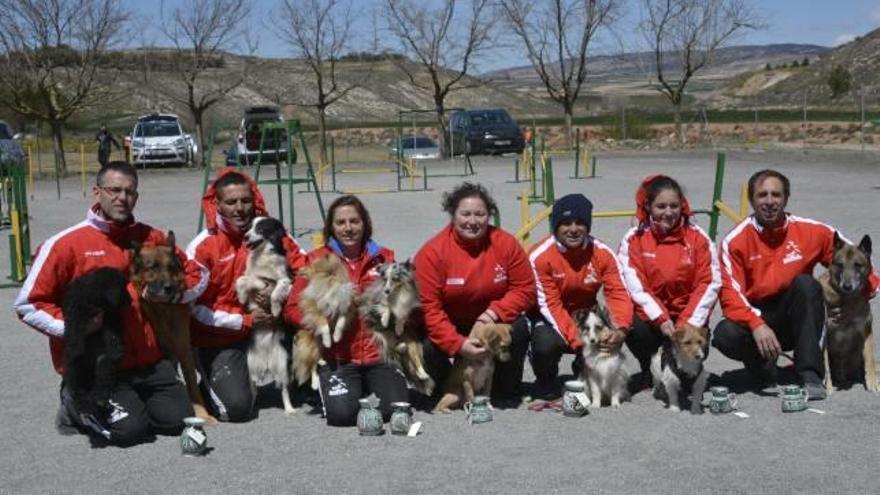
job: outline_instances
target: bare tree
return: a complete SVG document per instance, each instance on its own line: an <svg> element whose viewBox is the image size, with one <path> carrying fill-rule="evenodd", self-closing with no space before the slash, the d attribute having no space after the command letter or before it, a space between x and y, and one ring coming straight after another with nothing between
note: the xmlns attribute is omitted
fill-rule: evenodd
<svg viewBox="0 0 880 495"><path fill-rule="evenodd" d="M655 88L669 99L674 108L674 121L677 138L682 145L685 140L681 122L681 103L688 83L695 74L709 64L718 49L725 46L746 30L758 28L757 17L746 0L643 0L643 17L640 27L649 48L654 54L654 75L657 81L652 81Z"/></svg>
<svg viewBox="0 0 880 495"><path fill-rule="evenodd" d="M108 94L112 86L112 72L101 73L100 69L105 53L119 39L128 16L116 0L0 0L0 101L13 112L25 118L45 122L49 125L53 137L56 171L66 173L63 143L63 126L72 116L97 104Z"/></svg>
<svg viewBox="0 0 880 495"><path fill-rule="evenodd" d="M169 19L163 22L163 32L173 45L176 53L173 64L176 77L183 83L185 90L183 96L170 91L168 97L186 107L194 121L199 147L198 163L205 165L210 158L204 155L206 142L204 121L206 112L242 84L246 76L246 66L237 74L221 77L217 69L222 65L225 54L233 49L238 41L246 38L247 19L250 13L250 5L247 0L188 0L171 11Z"/></svg>
<svg viewBox="0 0 880 495"><path fill-rule="evenodd" d="M574 109L587 75L588 54L591 43L599 30L615 21L620 7L620 0L553 0L549 2L535 2L528 0L500 0L500 8L509 28L525 47L529 61L541 80L550 98L562 106L565 116L567 145L572 146L572 120Z"/></svg>
<svg viewBox="0 0 880 495"><path fill-rule="evenodd" d="M281 36L292 48L295 56L305 61L313 75L316 92L314 101L306 103L298 102L299 106L310 106L316 108L318 112L320 163L324 164L328 163L326 132L326 109L347 95L357 84L340 81L337 77L339 60L348 48L351 36L352 18L350 5L334 0L284 0L280 15L275 24Z"/></svg>
<svg viewBox="0 0 880 495"><path fill-rule="evenodd" d="M473 86L465 77L472 68L472 63L486 47L491 38L494 20L488 8L490 0L469 0L469 10L462 16L456 16L456 8L461 2L454 0L444 0L439 8L432 9L415 0L385 0L385 14L390 30L398 40L404 55L415 61L415 67L402 60L398 64L413 86L432 93L442 150L448 155L450 148L447 139L448 120L446 116L446 98L451 92Z"/></svg>

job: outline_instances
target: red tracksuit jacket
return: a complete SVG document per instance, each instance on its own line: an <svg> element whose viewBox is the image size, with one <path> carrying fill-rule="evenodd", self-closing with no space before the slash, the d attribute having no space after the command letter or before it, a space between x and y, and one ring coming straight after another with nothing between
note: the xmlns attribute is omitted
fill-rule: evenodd
<svg viewBox="0 0 880 495"><path fill-rule="evenodd" d="M790 286L796 276L803 274L812 275L815 265L819 263L826 267L832 262L835 228L813 220L787 214L785 224L778 229L767 229L760 226L753 215L739 223L723 240L720 247L720 254L722 265L722 279L721 300L724 317L753 331L764 323L760 311L753 304L774 298ZM870 277L870 289L872 296L877 294L880 281L875 271Z"/></svg>
<svg viewBox="0 0 880 495"><path fill-rule="evenodd" d="M19 319L48 336L53 366L59 374L63 372L63 346L64 324L61 306L67 284L74 279L98 268L109 267L128 273L130 264L130 246L133 241L147 245L165 244L165 233L136 221L123 225L107 221L99 214L97 204L89 210L86 220L55 235L43 242L36 250L32 266L14 304ZM124 353L121 368L135 368L149 366L159 361L162 356L152 328L141 311L137 292L130 283L128 289L133 303L122 311L124 331ZM184 264L188 289L181 302L188 303L195 299L203 288L200 284L202 275L194 263L188 261ZM178 250L181 259L185 259L184 253Z"/></svg>
<svg viewBox="0 0 880 495"><path fill-rule="evenodd" d="M449 224L424 245L415 256L415 273L429 338L437 347L451 357L458 352L479 315L488 309L493 310L502 322L510 323L520 314L529 310L535 303L534 277L525 252L512 235L500 229L490 226L486 238L478 245L467 245Z"/></svg>
<svg viewBox="0 0 880 495"><path fill-rule="evenodd" d="M309 262L327 255L338 256L348 270L349 278L357 287L357 292L360 293L378 277L377 267L382 264L394 261L394 252L371 241L366 244L363 255L356 260L349 260L343 256L335 240L331 238L328 244L307 254ZM372 335L360 318L355 318L347 327L340 341L328 349L322 349L322 358L328 361L348 362L360 365L372 365L381 361L381 356ZM284 309L284 317L290 324L301 328L302 314L297 303L308 282L304 277L298 277L295 281Z"/></svg>
<svg viewBox="0 0 880 495"><path fill-rule="evenodd" d="M623 268L624 280L634 302L638 316L656 326L671 319L678 329L686 323L699 327L705 327L716 303L721 285L721 275L720 266L714 244L701 228L684 220L675 230L659 238L647 224L632 228L624 237L619 247L618 258Z"/></svg>
<svg viewBox="0 0 880 495"><path fill-rule="evenodd" d="M218 215L215 184L224 176L232 172L242 173L232 167L219 172L202 199L202 208L205 213L207 227L192 240L187 248L187 256L199 266L205 276L205 288L192 307L192 343L198 347L224 347L232 345L248 337L252 326L252 316L246 313L239 302L235 289L235 282L245 271L249 251L241 236L234 227L230 226ZM288 233L283 242L287 255L288 265L292 273L306 265L306 254ZM245 175L249 182L254 198L254 216L267 216L264 198L256 184L249 176Z"/></svg>
<svg viewBox="0 0 880 495"><path fill-rule="evenodd" d="M622 278L619 264L612 250L598 239L588 236L583 249L570 249L565 247L551 234L531 248L529 257L536 279L538 308L543 316L574 351L583 347L580 332L571 315L575 310L594 307L599 290L604 288L604 295L613 324L626 332L632 325L633 307Z"/></svg>

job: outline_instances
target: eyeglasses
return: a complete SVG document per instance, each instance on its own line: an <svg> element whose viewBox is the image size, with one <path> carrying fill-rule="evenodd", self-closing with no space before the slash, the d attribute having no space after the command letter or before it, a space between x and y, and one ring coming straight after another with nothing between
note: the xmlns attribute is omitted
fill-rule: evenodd
<svg viewBox="0 0 880 495"><path fill-rule="evenodd" d="M96 186L115 199L119 197L124 193L125 193L127 197L135 197L139 194L136 190L132 189L128 189L116 186Z"/></svg>

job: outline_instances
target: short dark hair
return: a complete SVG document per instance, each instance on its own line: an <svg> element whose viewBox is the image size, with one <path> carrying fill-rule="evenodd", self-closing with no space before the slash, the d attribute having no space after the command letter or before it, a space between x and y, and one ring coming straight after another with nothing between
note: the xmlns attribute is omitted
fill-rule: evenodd
<svg viewBox="0 0 880 495"><path fill-rule="evenodd" d="M214 185L215 196L219 198L220 191L224 188L231 185L249 185L249 181L243 174L236 172L230 172L218 179Z"/></svg>
<svg viewBox="0 0 880 495"><path fill-rule="evenodd" d="M125 161L111 161L101 168L97 174L96 179L96 186L102 186L104 178L107 172L112 171L131 177L134 181L136 187L138 183L138 177L136 169L129 163Z"/></svg>
<svg viewBox="0 0 880 495"><path fill-rule="evenodd" d="M460 203L463 199L475 197L481 199L485 204L489 214L495 216L498 212L497 204L482 184L465 181L451 191L443 194L442 207L450 216L453 216Z"/></svg>
<svg viewBox="0 0 880 495"><path fill-rule="evenodd" d="M772 169L764 169L753 174L748 181L747 191L749 200L751 202L758 184L771 177L779 179L783 183L784 197L787 203L790 196L791 188L789 179L782 173Z"/></svg>
<svg viewBox="0 0 880 495"><path fill-rule="evenodd" d="M646 208L650 208L650 206L660 193L666 190L671 190L677 193L681 201L684 197L684 193L679 183L673 178L666 176L660 176L649 183L646 192Z"/></svg>
<svg viewBox="0 0 880 495"><path fill-rule="evenodd" d="M364 228L362 242L365 243L372 238L372 224L370 216L367 210L359 198L353 195L343 195L332 202L328 209L324 224L323 233L325 243L335 236L333 236L333 224L336 210L341 207L346 206L351 206L355 208L362 220Z"/></svg>

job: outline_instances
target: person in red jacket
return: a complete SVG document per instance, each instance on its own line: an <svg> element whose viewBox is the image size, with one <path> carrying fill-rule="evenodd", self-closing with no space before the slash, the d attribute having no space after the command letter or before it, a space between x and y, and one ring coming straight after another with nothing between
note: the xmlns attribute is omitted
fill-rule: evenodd
<svg viewBox="0 0 880 495"><path fill-rule="evenodd" d="M369 330L359 317L349 323L340 341L320 351L327 364L318 368L319 390L327 423L333 426L355 426L359 407L359 399L372 393L379 397L381 410L386 421L391 417L391 404L408 400L407 382L402 370L397 365L384 362ZM316 249L308 254L309 263L324 256L337 256L346 267L351 281L355 284L359 294L378 277L377 266L394 261L394 252L372 241L372 224L368 211L356 196L346 195L338 198L330 205L323 230L326 245ZM285 319L294 326L301 327L302 315L297 301L309 282L300 276L295 281L284 311Z"/></svg>
<svg viewBox="0 0 880 495"><path fill-rule="evenodd" d="M691 221L692 213L687 199L677 181L664 175L655 175L645 179L636 193L636 216L638 224L626 233L620 245L618 254L627 288L636 306L636 316L633 327L626 340L627 345L641 366L641 385L649 384L651 380L649 367L652 356L667 338L687 324L705 328L717 300L721 282L720 266L714 244L702 229Z"/></svg>
<svg viewBox="0 0 880 495"><path fill-rule="evenodd" d="M199 296L192 308L192 341L197 351L209 408L222 421L245 421L253 416L254 397L250 385L247 360L247 351L251 329L256 325L276 323L270 313L258 310L248 314L239 302L235 289L235 282L245 271L249 251L243 238L255 217L268 215L264 199L256 183L244 173L233 168L221 170L202 198L202 209L205 215L207 227L192 240L187 249L187 256L199 265L208 275L204 292ZM291 275L306 264L306 255L289 234L283 240Z"/></svg>
<svg viewBox="0 0 880 495"><path fill-rule="evenodd" d="M465 182L452 191L444 194L443 209L450 215L451 223L423 245L414 259L415 271L428 337L424 343L426 370L438 385L439 393L451 367L449 358L456 356L475 357L486 352L479 342L468 337L475 323L511 323L535 304L534 278L524 250L512 235L488 224L490 216L497 212L497 205L482 185ZM501 400L515 399L522 379L523 365L529 338L527 324L515 324L512 331L511 360L506 363L496 363L492 395Z"/></svg>
<svg viewBox="0 0 880 495"><path fill-rule="evenodd" d="M601 345L606 348L615 348L622 344L632 324L633 307L621 276L619 264L612 249L591 235L592 204L583 194L569 194L554 202L550 219L552 233L530 249L529 258L536 279L538 311L531 315L531 364L536 377L532 398L548 400L558 397L560 392L557 378L559 361L563 353L578 354L583 347L580 331L572 316L573 311L592 308L596 305L598 292L602 289L611 321L615 329ZM576 358L572 370L578 374L582 359Z"/></svg>
<svg viewBox="0 0 880 495"><path fill-rule="evenodd" d="M814 220L798 217L785 211L791 190L789 179L780 172L768 169L754 173L748 181L748 194L754 213L734 227L721 243L720 250L722 273L721 301L724 318L715 328L713 345L729 358L743 362L759 389L776 381L776 358L785 350L794 350L795 369L813 400L825 399L826 393L822 381L824 373L820 344L824 328L825 310L822 290L812 274L816 264L828 267L833 258L834 228ZM876 295L880 280L875 272L870 278L871 296Z"/></svg>
<svg viewBox="0 0 880 495"><path fill-rule="evenodd" d="M165 244L165 233L134 220L133 211L138 199L136 170L127 162L111 162L98 173L93 192L95 203L89 210L85 220L47 239L37 249L27 278L14 303L17 314L22 321L48 336L53 366L59 374L63 373L64 327L62 304L66 287L72 280L98 268L109 267L129 273L131 243L152 244ZM130 445L143 441L154 433L175 435L182 431L182 419L194 414L187 391L178 380L176 371L169 361L163 359L152 328L141 310L137 292L130 283L127 287L133 304L123 309L124 354L119 373L107 409L89 415L78 412L69 391L62 381L60 394L61 402L56 419L56 426L62 433L83 432L117 445ZM185 262L187 290L180 302L190 303L199 294L201 275L194 263ZM178 256L186 259L182 250Z"/></svg>

